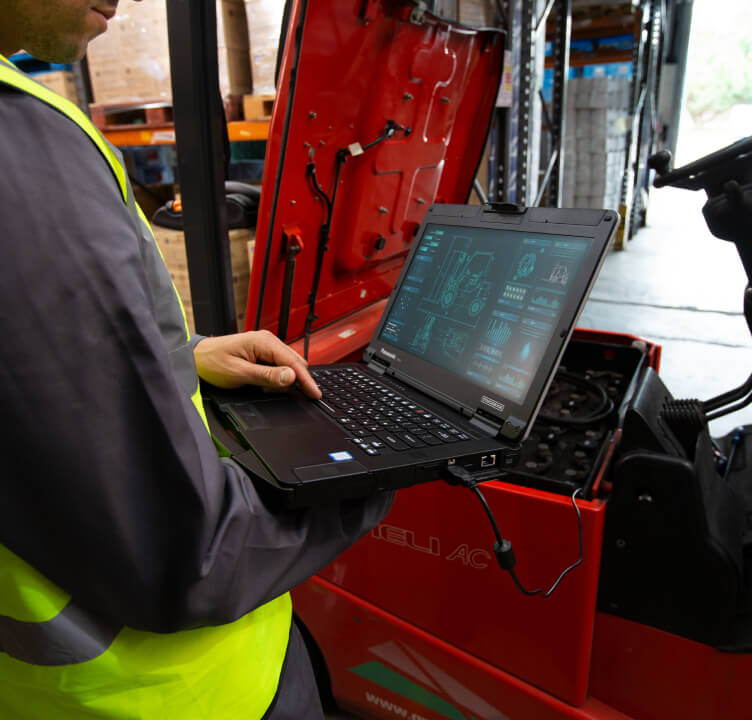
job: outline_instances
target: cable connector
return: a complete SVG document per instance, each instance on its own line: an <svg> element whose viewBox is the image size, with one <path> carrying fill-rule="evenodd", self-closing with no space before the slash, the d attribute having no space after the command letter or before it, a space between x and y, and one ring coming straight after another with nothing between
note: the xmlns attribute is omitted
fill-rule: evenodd
<svg viewBox="0 0 752 720"><path fill-rule="evenodd" d="M501 542L496 541L494 545L494 553L499 567L503 570L512 570L516 564L516 558L510 541L503 538Z"/></svg>
<svg viewBox="0 0 752 720"><path fill-rule="evenodd" d="M447 483L451 485L461 485L468 488L473 487L477 484L473 477L472 473L462 466L454 464L449 464L446 469L448 476L444 478Z"/></svg>

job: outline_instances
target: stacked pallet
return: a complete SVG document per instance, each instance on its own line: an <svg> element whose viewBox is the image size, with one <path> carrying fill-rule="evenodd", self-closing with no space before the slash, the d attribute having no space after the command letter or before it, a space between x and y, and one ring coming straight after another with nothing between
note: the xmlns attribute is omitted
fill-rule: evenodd
<svg viewBox="0 0 752 720"><path fill-rule="evenodd" d="M584 77L570 79L567 106L563 195L562 203L565 207L598 208L618 209L626 163L627 136L629 125L629 94L632 81L627 77L612 76L608 77Z"/></svg>

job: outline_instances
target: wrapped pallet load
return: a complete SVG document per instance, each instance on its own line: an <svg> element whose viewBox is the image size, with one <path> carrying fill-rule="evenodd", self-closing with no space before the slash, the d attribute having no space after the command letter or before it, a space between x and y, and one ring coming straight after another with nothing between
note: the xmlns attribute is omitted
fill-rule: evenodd
<svg viewBox="0 0 752 720"><path fill-rule="evenodd" d="M142 104L152 102L170 103L172 99L166 5L164 0L153 0L143 3L132 0L122 0L109 32L93 40L89 45L87 55L94 99L96 104ZM243 94L252 92L247 29L243 0L217 0L218 59L220 90L226 106L239 105Z"/></svg>

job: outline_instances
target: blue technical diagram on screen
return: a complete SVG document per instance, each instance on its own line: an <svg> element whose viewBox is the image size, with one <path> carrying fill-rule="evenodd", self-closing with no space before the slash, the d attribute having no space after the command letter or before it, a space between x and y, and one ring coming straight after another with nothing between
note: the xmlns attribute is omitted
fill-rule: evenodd
<svg viewBox="0 0 752 720"><path fill-rule="evenodd" d="M428 362L456 373L517 403L522 403L552 334L591 241L587 239L493 229L451 227L428 224L381 332L381 339Z"/></svg>

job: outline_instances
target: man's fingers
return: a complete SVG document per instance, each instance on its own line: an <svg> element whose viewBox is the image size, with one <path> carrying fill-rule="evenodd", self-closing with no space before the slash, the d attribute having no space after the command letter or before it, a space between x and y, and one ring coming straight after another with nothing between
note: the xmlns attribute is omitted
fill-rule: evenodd
<svg viewBox="0 0 752 720"><path fill-rule="evenodd" d="M271 366L251 364L246 369L245 382L262 387L269 390L281 390L289 388L297 380L300 387L308 396L317 399L321 396L321 392L315 382L310 376L305 369L300 369L296 372L293 368L282 366Z"/></svg>
<svg viewBox="0 0 752 720"><path fill-rule="evenodd" d="M308 362L273 334L263 331L258 336L258 342L255 352L257 358L281 367L287 366L295 374L290 383L277 385L281 387L286 387L296 379L302 390L309 396L316 399L322 396L317 385L307 369ZM282 382L278 377L277 382Z"/></svg>
<svg viewBox="0 0 752 720"><path fill-rule="evenodd" d="M254 345L255 354L258 359L280 365L289 365L293 367L307 368L308 364L306 360L294 350L279 339L278 337L267 331L259 331L255 339L256 341Z"/></svg>
<svg viewBox="0 0 752 720"><path fill-rule="evenodd" d="M295 372L290 367L280 366L261 365L253 363L250 363L244 367L244 379L247 383L261 386L270 389L281 389L289 387L295 380Z"/></svg>

